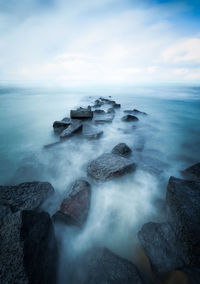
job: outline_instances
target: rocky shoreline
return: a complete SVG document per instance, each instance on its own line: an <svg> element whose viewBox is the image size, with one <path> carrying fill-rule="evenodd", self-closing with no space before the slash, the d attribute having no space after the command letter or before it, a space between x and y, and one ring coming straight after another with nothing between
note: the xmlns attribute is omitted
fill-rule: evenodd
<svg viewBox="0 0 200 284"><path fill-rule="evenodd" d="M114 145L112 151L101 154L87 164L87 173L88 179L77 177L68 193L61 202L57 210L52 217L44 210L43 203L54 198L55 194L53 186L46 182L28 182L12 186L0 186L0 283L57 283L59 270L59 244L54 231L54 226L60 223L65 226L75 226L81 231L87 221L91 205L92 187L90 180L100 183L115 179L119 179L123 176L133 174L138 166L137 159L133 159L134 154L143 150L144 142L141 138L132 150L125 142ZM199 243L200 239L200 162L182 171L182 179L170 176L166 192L166 220L161 223L152 222L144 224L138 233L138 239L148 258L157 283L161 283L165 273L176 270L183 271L191 283L197 283L200 275L199 265L200 249ZM117 255L106 248L94 248L76 261L82 276L71 274L71 283L148 283L145 277L133 263ZM116 113L122 106L111 99L101 97L95 101L93 105L86 108L80 107L70 112L70 117L66 117L53 123L54 132L58 137L58 141L44 146L47 151L65 142L72 137L77 135L83 139L100 139L104 134L103 125L112 123ZM131 110L124 110L125 115L120 118L122 122L136 128L141 116L149 116L144 112L135 109Z"/></svg>

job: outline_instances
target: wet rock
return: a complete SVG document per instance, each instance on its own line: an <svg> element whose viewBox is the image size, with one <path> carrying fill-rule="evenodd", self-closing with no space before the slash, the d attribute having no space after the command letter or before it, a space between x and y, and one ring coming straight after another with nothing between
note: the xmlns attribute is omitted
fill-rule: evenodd
<svg viewBox="0 0 200 284"><path fill-rule="evenodd" d="M111 104L113 105L113 108L121 108L121 104L115 103Z"/></svg>
<svg viewBox="0 0 200 284"><path fill-rule="evenodd" d="M103 102L99 100L95 100L95 103L93 107L96 108L97 107L101 107L104 103Z"/></svg>
<svg viewBox="0 0 200 284"><path fill-rule="evenodd" d="M53 127L56 128L60 128L61 126L61 128L65 127L65 128L69 126L70 124L70 119L68 122L64 121L56 121L53 123Z"/></svg>
<svg viewBox="0 0 200 284"><path fill-rule="evenodd" d="M53 284L57 282L57 273L58 255L58 251L52 222L48 213L44 212L37 213L33 211L27 211L22 211L21 241L22 241L24 246L23 250L24 256L24 266L30 283L42 283L51 283Z"/></svg>
<svg viewBox="0 0 200 284"><path fill-rule="evenodd" d="M81 226L85 223L88 216L89 208L90 208L91 192L91 188L90 184L86 181L82 179L76 181L73 185L69 194L63 201L60 206L59 210L53 217L54 221L59 222L65 223L69 225L77 225Z"/></svg>
<svg viewBox="0 0 200 284"><path fill-rule="evenodd" d="M97 180L103 181L109 179L116 177L121 176L134 171L136 167L135 163L123 157L114 154L106 153L104 154L103 154L99 157L91 162L88 166L88 167L87 171L89 175Z"/></svg>
<svg viewBox="0 0 200 284"><path fill-rule="evenodd" d="M8 215L12 214L12 212L9 206L4 204L0 204L0 226L1 224L3 219Z"/></svg>
<svg viewBox="0 0 200 284"><path fill-rule="evenodd" d="M199 163L192 165L193 166L187 168L181 172L184 178L192 180L200 180L200 163Z"/></svg>
<svg viewBox="0 0 200 284"><path fill-rule="evenodd" d="M174 177L170 177L169 182L167 188L166 201L170 211L169 220L173 225L173 228L176 234L177 238L181 240L184 245L188 250L188 256L190 260L190 263L196 264L200 264L200 205L200 182L196 181L191 181L179 179Z"/></svg>
<svg viewBox="0 0 200 284"><path fill-rule="evenodd" d="M54 193L54 190L50 183L44 182L28 182L26 183L22 183L18 185L12 186L0 186L0 197L1 203L4 203L5 205L9 206L13 213L19 210L31 209L30 210L39 208L44 201Z"/></svg>
<svg viewBox="0 0 200 284"><path fill-rule="evenodd" d="M96 139L100 138L103 134L103 131L98 129L97 127L89 125L84 125L83 127L82 134L85 138L90 139Z"/></svg>
<svg viewBox="0 0 200 284"><path fill-rule="evenodd" d="M18 212L8 215L4 218L0 228L0 252L1 250L0 259L0 283L17 283L22 284L26 283L39 284L45 284L49 283L52 284L56 283L57 248L51 220L48 213L40 213L33 211L18 211Z"/></svg>
<svg viewBox="0 0 200 284"><path fill-rule="evenodd" d="M70 115L71 118L74 119L92 119L93 117L93 112L90 110L82 108L80 108L76 110L71 110Z"/></svg>
<svg viewBox="0 0 200 284"><path fill-rule="evenodd" d="M120 143L118 144L112 149L112 153L115 154L122 156L126 156L130 155L132 151L131 150L125 143Z"/></svg>
<svg viewBox="0 0 200 284"><path fill-rule="evenodd" d="M105 111L100 109L98 109L93 111L95 112L93 113L98 114L105 114Z"/></svg>
<svg viewBox="0 0 200 284"><path fill-rule="evenodd" d="M78 132L80 132L82 129L82 125L83 127L81 120L79 120L73 119L71 125L60 134L60 138L63 139L67 138Z"/></svg>
<svg viewBox="0 0 200 284"><path fill-rule="evenodd" d="M81 279L76 283L89 284L95 284L93 283L103 284L107 283L112 284L116 283L119 284L142 284L143 282L138 270L134 264L129 261L122 258L113 253L109 250L105 248L106 249L100 249L92 252L87 255L83 262L84 264L82 269L85 272L80 274L85 276Z"/></svg>
<svg viewBox="0 0 200 284"><path fill-rule="evenodd" d="M173 228L169 223L146 223L139 232L138 235L139 240L147 255L150 261L153 270L156 274L160 274L176 269L180 268L185 265L185 258L182 245L177 239L174 233Z"/></svg>
<svg viewBox="0 0 200 284"><path fill-rule="evenodd" d="M130 115L126 115L122 117L122 121L130 122L133 121L138 121L139 120L136 116Z"/></svg>

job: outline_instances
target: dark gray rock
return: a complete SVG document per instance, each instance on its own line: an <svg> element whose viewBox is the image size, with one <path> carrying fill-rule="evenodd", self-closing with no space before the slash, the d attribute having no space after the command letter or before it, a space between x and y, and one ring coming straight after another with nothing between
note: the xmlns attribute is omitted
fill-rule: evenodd
<svg viewBox="0 0 200 284"><path fill-rule="evenodd" d="M177 238L181 240L184 246L188 248L188 256L190 259L190 263L193 263L193 265L200 264L200 205L200 182L184 180L173 177L170 177L169 182L167 188L166 201L170 211L169 220L173 225L173 228L176 234Z"/></svg>
<svg viewBox="0 0 200 284"><path fill-rule="evenodd" d="M86 181L82 179L78 179L73 185L69 194L68 195L62 202L59 209L53 217L54 221L56 222L60 222L65 223L69 225L76 225L81 226L86 222L88 215L90 206L91 196L91 188L90 184Z"/></svg>
<svg viewBox="0 0 200 284"><path fill-rule="evenodd" d="M48 213L44 212L39 212L41 213L26 210L22 212L21 241L23 242L24 264L25 270L29 280L29 283L41 284L45 283L49 283L56 284L57 280L58 250L55 238L53 226L52 222Z"/></svg>
<svg viewBox="0 0 200 284"><path fill-rule="evenodd" d="M101 115L101 117L100 117L96 115L95 116L94 120L95 124L101 124L108 123L112 123L112 122L114 118L114 114L112 113L108 113L110 114Z"/></svg>
<svg viewBox="0 0 200 284"><path fill-rule="evenodd" d="M87 119L92 119L93 117L93 112L90 110L82 108L80 108L76 110L71 110L70 115L71 118L74 119L82 119L80 120Z"/></svg>
<svg viewBox="0 0 200 284"><path fill-rule="evenodd" d="M26 283L39 284L45 284L49 283L52 284L56 283L57 261L57 248L51 220L48 214L44 212L40 213L33 211L21 211L8 215L4 218L0 228L0 283L17 283L22 284Z"/></svg>
<svg viewBox="0 0 200 284"><path fill-rule="evenodd" d="M70 125L71 121L69 118L65 118L61 121L55 121L53 124L54 132L58 134L59 134Z"/></svg>
<svg viewBox="0 0 200 284"><path fill-rule="evenodd" d="M12 214L12 210L11 209L8 205L2 204L0 204L0 226L2 221L7 215L8 215Z"/></svg>
<svg viewBox="0 0 200 284"><path fill-rule="evenodd" d="M99 100L95 100L94 107L93 105L94 108L101 107L104 103L104 102Z"/></svg>
<svg viewBox="0 0 200 284"><path fill-rule="evenodd" d="M139 120L136 116L130 115L126 115L122 117L122 121L130 122L133 121L138 121Z"/></svg>
<svg viewBox="0 0 200 284"><path fill-rule="evenodd" d="M187 168L181 172L184 178L191 180L200 180L200 163L199 163L192 165L193 166Z"/></svg>
<svg viewBox="0 0 200 284"><path fill-rule="evenodd" d="M126 156L130 155L132 151L131 150L125 143L120 143L118 144L112 149L112 153L115 154L122 156Z"/></svg>
<svg viewBox="0 0 200 284"><path fill-rule="evenodd" d="M123 157L114 154L106 153L104 154L103 154L99 157L91 162L88 166L88 167L87 171L89 175L97 180L103 181L109 179L116 177L121 176L134 171L136 167L135 163Z"/></svg>
<svg viewBox="0 0 200 284"><path fill-rule="evenodd" d="M100 249L87 254L89 255L83 260L84 266L83 264L82 270L85 272L80 274L84 277L81 279L79 279L77 283L88 284L106 284L104 283L111 284L142 284L143 282L138 270L134 264L129 261L122 258L113 253L109 250L105 248L106 249Z"/></svg>
<svg viewBox="0 0 200 284"><path fill-rule="evenodd" d="M83 127L82 134L85 138L90 139L96 139L100 138L103 134L103 131L98 129L97 127L89 125L84 125Z"/></svg>
<svg viewBox="0 0 200 284"><path fill-rule="evenodd" d="M176 269L178 269L185 265L185 258L183 248L181 244L177 239L174 233L173 228L169 223L146 223L139 232L138 235L139 240L147 255L150 261L153 271L157 274L161 274Z"/></svg>
<svg viewBox="0 0 200 284"><path fill-rule="evenodd" d="M60 138L63 139L65 139L72 136L74 134L81 131L83 126L81 120L79 120L73 119L71 125L60 134Z"/></svg>
<svg viewBox="0 0 200 284"><path fill-rule="evenodd" d="M54 193L54 190L51 184L46 182L26 182L28 183L23 183L18 185L12 186L0 186L0 196L1 204L3 204L9 206L13 213L19 210L31 209L30 210L39 208L44 201Z"/></svg>
<svg viewBox="0 0 200 284"><path fill-rule="evenodd" d="M121 108L121 104L115 103L111 104L113 105L113 108Z"/></svg>

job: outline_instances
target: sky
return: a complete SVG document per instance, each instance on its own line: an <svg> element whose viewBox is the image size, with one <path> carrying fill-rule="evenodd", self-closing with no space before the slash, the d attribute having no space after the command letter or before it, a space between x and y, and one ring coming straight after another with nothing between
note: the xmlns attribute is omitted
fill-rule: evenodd
<svg viewBox="0 0 200 284"><path fill-rule="evenodd" d="M19 81L23 80L56 81L62 81L68 84L86 83L109 84L128 84L152 82L200 82L200 1L143 0L6 0L0 0L0 81Z"/></svg>

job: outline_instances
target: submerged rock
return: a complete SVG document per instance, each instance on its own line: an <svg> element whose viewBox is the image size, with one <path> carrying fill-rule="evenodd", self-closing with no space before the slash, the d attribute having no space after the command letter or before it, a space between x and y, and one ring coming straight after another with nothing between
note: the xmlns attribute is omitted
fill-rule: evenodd
<svg viewBox="0 0 200 284"><path fill-rule="evenodd" d="M138 121L139 120L136 116L130 115L126 115L122 117L122 121L130 122L131 121Z"/></svg>
<svg viewBox="0 0 200 284"><path fill-rule="evenodd" d="M1 203L5 204L11 208L12 212L15 212L19 210L23 210L28 209L30 210L39 208L44 201L54 193L54 190L51 184L47 182L25 182L27 183L22 183L18 185L12 186L0 186L0 197Z"/></svg>
<svg viewBox="0 0 200 284"><path fill-rule="evenodd" d="M73 224L76 225L82 226L85 222L88 216L89 208L90 208L91 192L91 188L90 184L86 181L82 179L78 179L73 185L69 194L63 201L61 204L59 209L53 217L54 221L59 222L63 222L69 225Z"/></svg>
<svg viewBox="0 0 200 284"><path fill-rule="evenodd" d="M70 115L71 118L74 119L92 119L93 117L93 111L92 111L87 108L88 109L80 108L76 110L71 110Z"/></svg>
<svg viewBox="0 0 200 284"><path fill-rule="evenodd" d="M28 283L37 284L52 284L56 283L57 264L57 260L58 253L52 224L48 213L31 211L21 211L8 215L4 218L0 228L0 240L1 238L0 247L0 283L19 283L24 284Z"/></svg>
<svg viewBox="0 0 200 284"><path fill-rule="evenodd" d="M147 113L139 111L140 110L134 109L132 110L124 110L125 113L131 113L140 114L147 115Z"/></svg>
<svg viewBox="0 0 200 284"><path fill-rule="evenodd" d="M96 139L100 138L103 134L103 131L98 129L97 127L89 125L84 125L83 128L82 133L85 138L90 139Z"/></svg>
<svg viewBox="0 0 200 284"><path fill-rule="evenodd" d="M115 154L122 156L126 156L130 155L131 151L132 152L130 148L124 143L120 143L118 144L112 149L112 153Z"/></svg>
<svg viewBox="0 0 200 284"><path fill-rule="evenodd" d="M60 134L60 138L63 139L67 138L73 135L73 134L78 132L81 131L83 126L81 120L73 119L71 125Z"/></svg>
<svg viewBox="0 0 200 284"><path fill-rule="evenodd" d="M129 160L123 157L114 154L106 153L101 155L101 156L94 160L88 165L88 170L87 168L88 175L89 175L97 180L103 181L109 179L116 177L121 176L134 171L136 167L136 164Z"/></svg>
<svg viewBox="0 0 200 284"><path fill-rule="evenodd" d="M83 260L83 264L82 270L84 271L83 276L77 283L88 284L92 284L96 283L101 284L109 283L109 284L113 283L122 284L142 284L143 282L137 268L134 264L127 260L120 257L113 253L108 249L104 248L88 253L87 257Z"/></svg>
<svg viewBox="0 0 200 284"><path fill-rule="evenodd" d="M194 180L200 180L200 163L196 163L198 164L195 164L190 167L189 167L182 171L182 175L187 179Z"/></svg>

